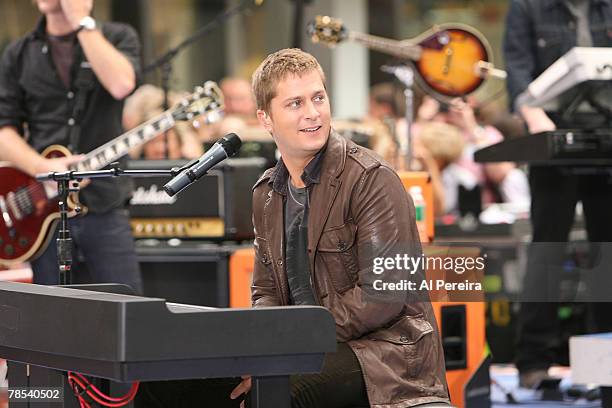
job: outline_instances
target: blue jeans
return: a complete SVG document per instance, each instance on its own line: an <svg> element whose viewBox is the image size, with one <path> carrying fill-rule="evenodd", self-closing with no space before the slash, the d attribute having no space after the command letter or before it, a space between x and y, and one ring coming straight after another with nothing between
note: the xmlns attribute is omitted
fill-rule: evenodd
<svg viewBox="0 0 612 408"><path fill-rule="evenodd" d="M108 213L100 214L89 214L82 217L77 217L69 220L69 227L73 243L72 248L72 263L71 283L119 283L128 285L138 293L142 293L142 285L140 271L135 251L134 242L129 222L128 210L124 209L117 209ZM56 242L57 232L42 255L31 262L34 277L33 281L38 284L55 285L59 283L59 277Z"/></svg>

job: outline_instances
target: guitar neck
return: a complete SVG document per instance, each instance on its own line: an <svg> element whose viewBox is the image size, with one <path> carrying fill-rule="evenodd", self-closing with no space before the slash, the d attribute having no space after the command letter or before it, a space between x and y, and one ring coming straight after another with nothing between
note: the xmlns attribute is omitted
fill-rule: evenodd
<svg viewBox="0 0 612 408"><path fill-rule="evenodd" d="M152 119L95 149L86 155L82 161L73 166L73 170L80 171L89 171L101 169L113 162L129 153L130 150L143 144L152 139L159 134L171 129L175 124L174 117L170 111L166 111L157 117Z"/></svg>
<svg viewBox="0 0 612 408"><path fill-rule="evenodd" d="M422 50L421 46L411 44L405 41L399 41L367 34L356 32L349 32L348 38L367 47L368 48L401 58L409 59L415 61L419 60L421 56Z"/></svg>

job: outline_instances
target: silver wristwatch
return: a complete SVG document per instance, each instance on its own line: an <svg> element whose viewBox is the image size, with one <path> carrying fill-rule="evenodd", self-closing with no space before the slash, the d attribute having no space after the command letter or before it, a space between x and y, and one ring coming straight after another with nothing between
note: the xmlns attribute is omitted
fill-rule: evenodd
<svg viewBox="0 0 612 408"><path fill-rule="evenodd" d="M81 19L79 23L79 27L78 31L84 30L89 31L95 30L97 26L95 19L90 16L86 16Z"/></svg>

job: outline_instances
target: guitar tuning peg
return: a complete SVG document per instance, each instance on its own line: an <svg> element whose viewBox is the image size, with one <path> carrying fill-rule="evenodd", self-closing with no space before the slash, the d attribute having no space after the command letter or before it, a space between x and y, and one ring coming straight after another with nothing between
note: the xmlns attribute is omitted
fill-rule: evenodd
<svg viewBox="0 0 612 408"><path fill-rule="evenodd" d="M207 124L211 124L216 122L222 119L223 115L223 111L219 110L218 108L207 113L204 117Z"/></svg>
<svg viewBox="0 0 612 408"><path fill-rule="evenodd" d="M202 125L199 119L196 119L192 121L192 126L196 129L200 129Z"/></svg>
<svg viewBox="0 0 612 408"><path fill-rule="evenodd" d="M74 209L74 210L76 214L80 214L82 211L82 207L80 206L76 206Z"/></svg>
<svg viewBox="0 0 612 408"><path fill-rule="evenodd" d="M206 113L200 116L192 122L192 126L196 129L200 128L204 125L209 125L218 121L223 117L223 112L217 109Z"/></svg>

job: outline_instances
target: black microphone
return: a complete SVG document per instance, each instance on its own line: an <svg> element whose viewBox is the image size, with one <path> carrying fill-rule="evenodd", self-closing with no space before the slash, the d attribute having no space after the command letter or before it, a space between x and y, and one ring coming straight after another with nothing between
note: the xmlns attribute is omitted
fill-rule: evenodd
<svg viewBox="0 0 612 408"><path fill-rule="evenodd" d="M175 195L207 173L215 165L229 157L233 156L240 148L242 143L240 139L234 132L225 136L219 140L205 153L201 157L196 163L176 176L170 181L164 185L163 189L171 197Z"/></svg>

